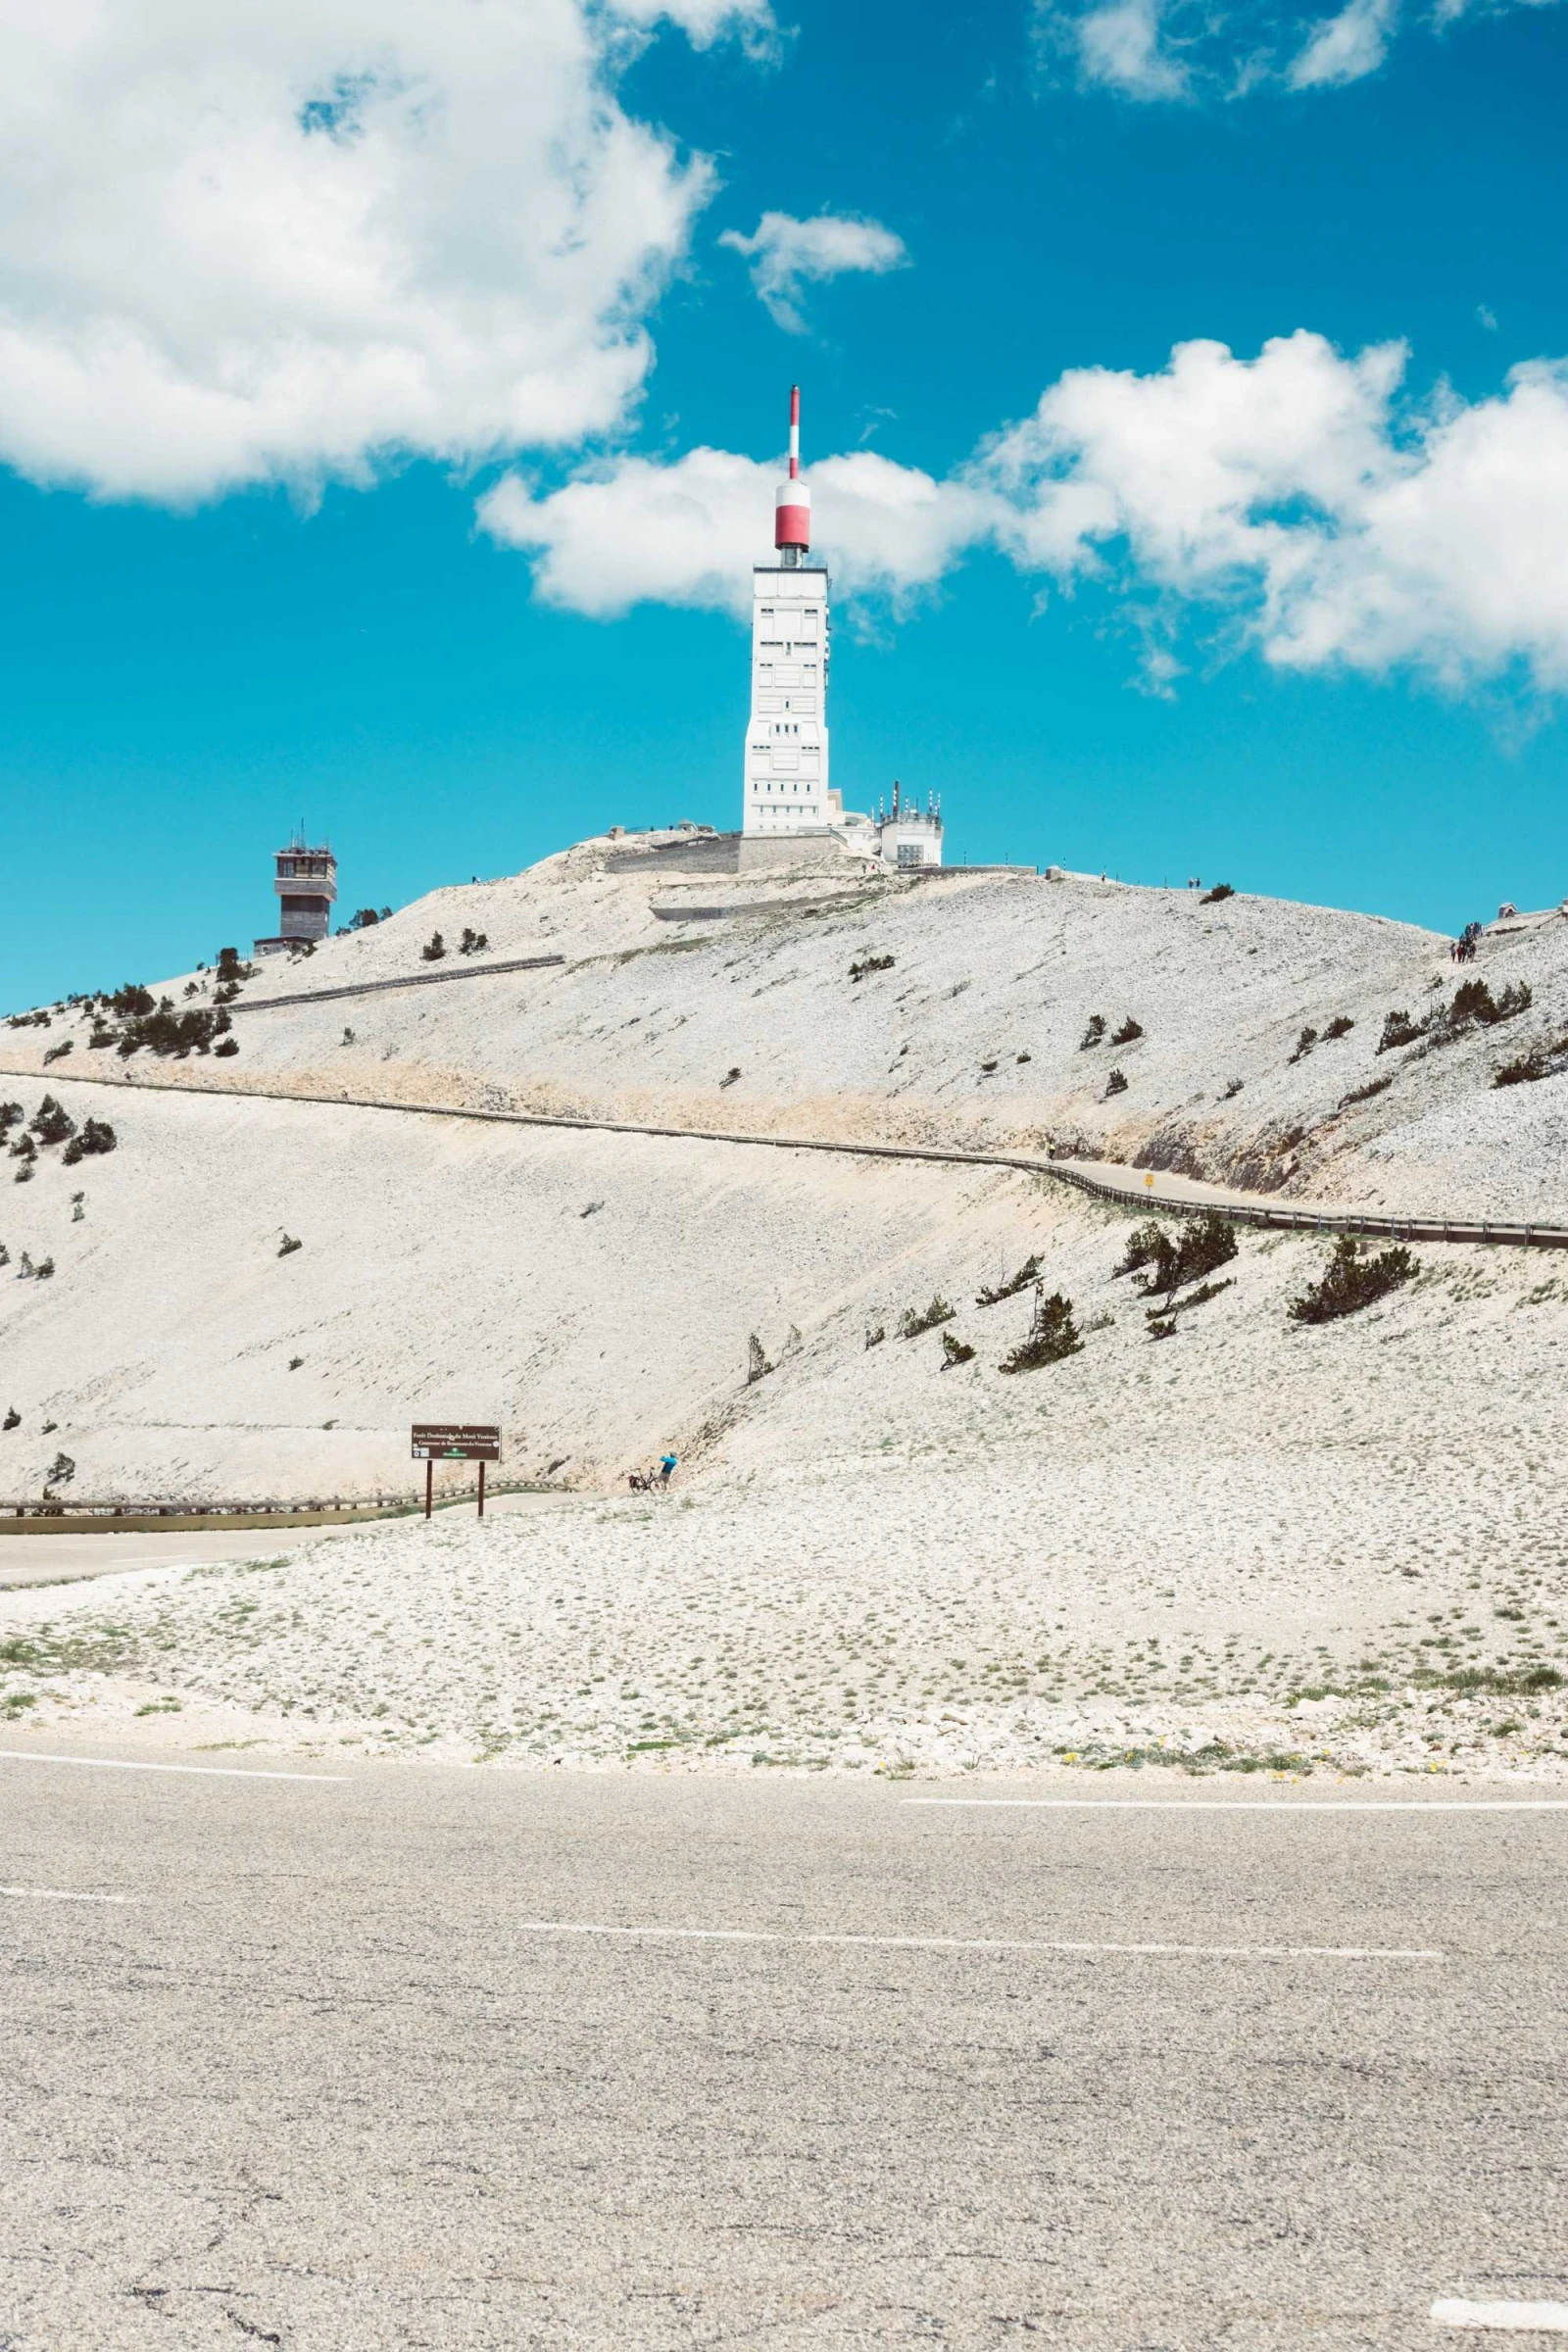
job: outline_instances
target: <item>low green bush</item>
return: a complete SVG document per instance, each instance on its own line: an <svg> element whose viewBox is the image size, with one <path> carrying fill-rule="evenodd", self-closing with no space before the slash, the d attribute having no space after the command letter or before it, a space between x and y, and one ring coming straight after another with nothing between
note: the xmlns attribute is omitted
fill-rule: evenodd
<svg viewBox="0 0 1568 2352"><path fill-rule="evenodd" d="M1398 1244L1375 1254L1367 1254L1352 1236L1344 1236L1337 1242L1319 1279L1290 1302L1290 1319L1315 1325L1358 1311L1414 1278L1420 1265L1408 1248Z"/></svg>
<svg viewBox="0 0 1568 2352"><path fill-rule="evenodd" d="M976 1296L975 1302L977 1306L985 1307L1001 1302L1030 1287L1039 1278L1040 1260L1038 1254L1031 1254L1015 1274L996 1286L984 1288Z"/></svg>
<svg viewBox="0 0 1568 2352"><path fill-rule="evenodd" d="M1081 1350L1083 1343L1073 1318L1072 1301L1059 1292L1046 1297L1038 1290L1030 1333L998 1368L1004 1373L1016 1374L1047 1366Z"/></svg>

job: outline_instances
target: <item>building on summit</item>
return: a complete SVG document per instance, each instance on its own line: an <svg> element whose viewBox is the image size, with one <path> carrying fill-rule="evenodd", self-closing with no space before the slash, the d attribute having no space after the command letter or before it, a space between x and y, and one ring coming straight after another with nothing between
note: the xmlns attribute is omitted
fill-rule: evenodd
<svg viewBox="0 0 1568 2352"><path fill-rule="evenodd" d="M835 834L848 847L904 868L942 864L942 820L933 801L922 813L895 785L892 816L877 820L843 808L842 794L831 786L826 699L830 658L829 575L826 564L809 563L811 499L800 467L800 391L791 388L788 474L775 493L775 562L754 566L751 707L744 757L743 837L774 839L802 834Z"/></svg>
<svg viewBox="0 0 1568 2352"><path fill-rule="evenodd" d="M336 898L336 860L329 847L309 847L301 836L275 854L274 888L280 902L279 935L254 940L254 953L259 956L280 953L326 938L330 930L332 906Z"/></svg>
<svg viewBox="0 0 1568 2352"><path fill-rule="evenodd" d="M891 808L885 810L880 802L876 823L880 853L885 862L903 869L942 865L943 829L939 797L928 794L923 810L914 796L906 796L900 783L895 780Z"/></svg>
<svg viewBox="0 0 1568 2352"><path fill-rule="evenodd" d="M800 472L800 397L798 385L790 391L789 477L778 485L775 504L775 563L754 566L752 699L746 745L743 830L748 836L820 830L843 820L842 798L829 787L829 740L825 711L829 653L829 576L825 564L809 564L810 491Z"/></svg>

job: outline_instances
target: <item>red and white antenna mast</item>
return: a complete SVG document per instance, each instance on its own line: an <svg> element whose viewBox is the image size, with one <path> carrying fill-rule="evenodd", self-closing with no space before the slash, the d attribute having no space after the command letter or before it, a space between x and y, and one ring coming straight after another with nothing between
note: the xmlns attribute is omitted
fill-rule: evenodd
<svg viewBox="0 0 1568 2352"><path fill-rule="evenodd" d="M790 392L789 467L787 480L777 486L775 505L775 545L786 566L798 566L802 556L808 551L810 540L810 491L800 474L800 389L796 384Z"/></svg>

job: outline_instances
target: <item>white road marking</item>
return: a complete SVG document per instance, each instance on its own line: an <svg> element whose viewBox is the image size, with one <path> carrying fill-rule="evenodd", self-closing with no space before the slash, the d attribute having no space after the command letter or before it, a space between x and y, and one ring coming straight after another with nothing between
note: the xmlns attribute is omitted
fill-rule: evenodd
<svg viewBox="0 0 1568 2352"><path fill-rule="evenodd" d="M1471 2301L1460 2299L1443 2299L1433 2304L1429 2317L1434 2325L1474 2329L1497 2329L1543 2333L1568 2333L1568 2303L1556 2302Z"/></svg>
<svg viewBox="0 0 1568 2352"><path fill-rule="evenodd" d="M1447 1957L1442 1950L1422 1948L1245 1945L934 1936L783 1932L592 1923L530 1921L516 1924L514 1933L525 1934L810 1946L996 1953L1011 1952L1044 1954L1267 1958L1315 1958L1424 1961L1440 1961Z"/></svg>
<svg viewBox="0 0 1568 2352"><path fill-rule="evenodd" d="M914 1797L902 1800L907 1805L956 1808L1037 1809L1207 1810L1222 1812L1266 1811L1285 1813L1323 1812L1369 1812L1450 1813L1568 1811L1568 1799L1417 1800L1342 1799L1241 1799L1081 1797L1019 1799L978 1797Z"/></svg>
<svg viewBox="0 0 1568 2352"><path fill-rule="evenodd" d="M0 1896L26 1899L56 1900L122 1905L137 1901L141 1898L116 1894L108 1894L14 1886L0 1886Z"/></svg>
<svg viewBox="0 0 1568 2352"><path fill-rule="evenodd" d="M111 1759L103 1759L0 1749L0 1758L78 1767L201 1776L343 1784L351 1777L250 1767L207 1767Z"/></svg>

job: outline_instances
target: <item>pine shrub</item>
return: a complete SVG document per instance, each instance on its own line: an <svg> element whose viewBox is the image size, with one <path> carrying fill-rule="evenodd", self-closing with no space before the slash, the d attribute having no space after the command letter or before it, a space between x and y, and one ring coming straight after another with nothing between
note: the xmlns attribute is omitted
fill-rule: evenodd
<svg viewBox="0 0 1568 2352"><path fill-rule="evenodd" d="M421 951L421 959L431 962L443 959L447 953L442 933L437 929Z"/></svg>
<svg viewBox="0 0 1568 2352"><path fill-rule="evenodd" d="M1393 1073L1371 1081L1359 1088L1350 1091L1341 1102L1342 1109L1373 1099L1391 1087L1394 1082Z"/></svg>
<svg viewBox="0 0 1568 2352"><path fill-rule="evenodd" d="M78 1134L73 1136L67 1144L63 1158L64 1165L74 1165L85 1157L106 1154L118 1147L114 1128L106 1122L88 1116Z"/></svg>
<svg viewBox="0 0 1568 2352"><path fill-rule="evenodd" d="M1111 1099L1128 1090L1128 1081L1120 1068L1112 1068L1108 1075L1105 1090L1105 1099Z"/></svg>
<svg viewBox="0 0 1568 2352"><path fill-rule="evenodd" d="M975 1305L985 1307L999 1303L1030 1287L1039 1278L1040 1262L1039 1254L1031 1254L1017 1272L997 1286L984 1288L976 1295Z"/></svg>
<svg viewBox="0 0 1568 2352"><path fill-rule="evenodd" d="M1110 1038L1111 1046L1119 1046L1131 1043L1143 1037L1145 1033L1142 1025L1129 1014Z"/></svg>
<svg viewBox="0 0 1568 2352"><path fill-rule="evenodd" d="M1083 1344L1073 1319L1072 1302L1059 1292L1045 1298L1042 1286L1037 1286L1035 1309L1029 1334L998 1369L1004 1373L1023 1373L1059 1361L1081 1350Z"/></svg>
<svg viewBox="0 0 1568 2352"><path fill-rule="evenodd" d="M953 1318L956 1310L937 1292L924 1310L906 1309L900 1322L899 1335L906 1340L913 1339Z"/></svg>
<svg viewBox="0 0 1568 2352"><path fill-rule="evenodd" d="M1213 905L1221 903L1235 895L1234 887L1227 883L1219 883L1202 895L1200 901L1200 905Z"/></svg>
<svg viewBox="0 0 1568 2352"><path fill-rule="evenodd" d="M1377 1050L1380 1054L1413 1043L1426 1033L1428 1022L1414 1022L1406 1010L1395 1010L1386 1015Z"/></svg>
<svg viewBox="0 0 1568 2352"><path fill-rule="evenodd" d="M1163 1253L1173 1253L1166 1229L1156 1221L1152 1219L1133 1230L1127 1237L1122 1259L1113 1269L1113 1278L1128 1274L1159 1261Z"/></svg>
<svg viewBox="0 0 1568 2352"><path fill-rule="evenodd" d="M1503 1065L1495 1072L1492 1083L1494 1089L1538 1081L1551 1074L1551 1066L1545 1055L1539 1048L1524 1055Z"/></svg>
<svg viewBox="0 0 1568 2352"><path fill-rule="evenodd" d="M30 1133L44 1146L52 1146L64 1142L75 1133L75 1123L52 1095L45 1095L37 1112L29 1123Z"/></svg>
<svg viewBox="0 0 1568 2352"><path fill-rule="evenodd" d="M1459 985L1452 1004L1443 1017L1445 1031L1455 1034L1472 1025L1492 1026L1506 1020L1529 1008L1534 999L1528 984L1509 984L1495 1000L1484 980L1474 978Z"/></svg>
<svg viewBox="0 0 1568 2352"><path fill-rule="evenodd" d="M944 1361L941 1369L952 1368L972 1360L975 1354L973 1346L961 1343L956 1336L948 1332L943 1332L942 1339Z"/></svg>
<svg viewBox="0 0 1568 2352"><path fill-rule="evenodd" d="M1420 1264L1408 1249L1399 1244L1374 1254L1367 1254L1355 1238L1348 1235L1338 1240L1318 1280L1289 1303L1290 1319L1308 1324L1322 1323L1360 1310L1415 1277Z"/></svg>
<svg viewBox="0 0 1568 2352"><path fill-rule="evenodd" d="M1092 1050L1103 1042L1106 1030L1106 1021L1102 1014L1096 1013L1090 1017L1083 1036L1080 1041L1080 1051Z"/></svg>
<svg viewBox="0 0 1568 2352"><path fill-rule="evenodd" d="M1211 1211L1184 1225L1177 1250L1177 1288L1200 1279L1239 1256L1239 1246L1235 1228L1219 1213Z"/></svg>

